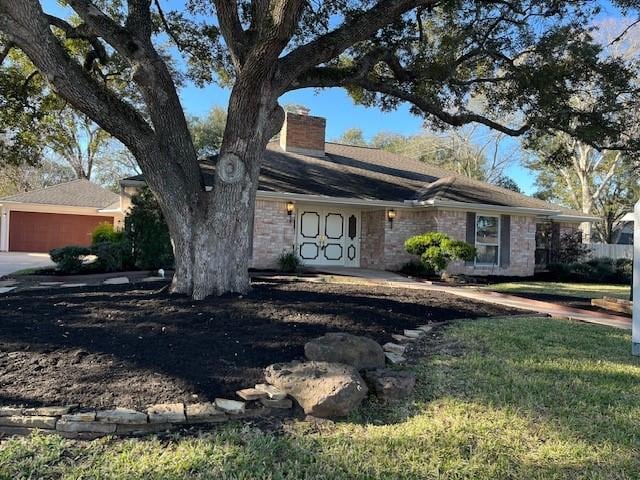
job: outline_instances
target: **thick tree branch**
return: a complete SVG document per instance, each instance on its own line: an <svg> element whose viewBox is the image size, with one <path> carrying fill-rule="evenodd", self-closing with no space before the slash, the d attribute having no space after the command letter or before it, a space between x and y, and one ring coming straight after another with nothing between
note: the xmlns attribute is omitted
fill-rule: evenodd
<svg viewBox="0 0 640 480"><path fill-rule="evenodd" d="M236 71L240 71L249 47L246 33L243 29L238 14L238 6L236 0L212 0L215 5L221 32L228 47Z"/></svg>
<svg viewBox="0 0 640 480"><path fill-rule="evenodd" d="M426 114L433 116L445 123L457 127L472 123L479 123L506 134L510 136L518 136L522 135L532 128L529 124L524 124L517 128L512 128L501 124L482 115L470 112L454 114L445 111L436 104L412 92L408 92L388 84L380 82L374 82L368 79L363 79L354 83L366 90L392 96L399 99L409 102Z"/></svg>
<svg viewBox="0 0 640 480"><path fill-rule="evenodd" d="M30 59L59 95L72 103L74 107L83 112L125 144L134 152L144 149L152 139L153 131L138 112L93 78L75 61L69 57L51 30L48 22L37 0L22 0L18 1L0 0L0 28Z"/></svg>
<svg viewBox="0 0 640 480"><path fill-rule="evenodd" d="M365 12L346 21L338 28L294 50L278 61L278 68L279 88L284 91L293 80L297 78L305 71L335 58L350 47L373 36L378 30L394 21L407 12L418 7L432 7L438 4L438 0L380 0L377 4Z"/></svg>

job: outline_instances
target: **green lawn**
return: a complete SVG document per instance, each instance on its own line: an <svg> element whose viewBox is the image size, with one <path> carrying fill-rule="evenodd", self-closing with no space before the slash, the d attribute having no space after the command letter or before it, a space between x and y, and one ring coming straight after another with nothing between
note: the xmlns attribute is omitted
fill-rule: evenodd
<svg viewBox="0 0 640 480"><path fill-rule="evenodd" d="M350 419L331 425L293 422L276 434L251 426L234 425L198 435L125 440L107 439L90 443L65 441L51 435L5 441L0 448L0 477L8 479L27 478L124 478L128 479L227 478L315 478L552 479L556 478L627 479L640 477L640 360L630 356L630 335L619 330L549 319L534 318L461 321L448 328L444 337L425 347L425 351L434 353L415 366L418 382L415 400L391 409L369 404Z"/></svg>
<svg viewBox="0 0 640 480"><path fill-rule="evenodd" d="M629 299L630 289L630 285L608 284L591 284L530 281L532 282L514 282L493 284L482 288L494 291L506 293L539 293L572 296L586 298L601 298L605 296L616 297L625 299Z"/></svg>

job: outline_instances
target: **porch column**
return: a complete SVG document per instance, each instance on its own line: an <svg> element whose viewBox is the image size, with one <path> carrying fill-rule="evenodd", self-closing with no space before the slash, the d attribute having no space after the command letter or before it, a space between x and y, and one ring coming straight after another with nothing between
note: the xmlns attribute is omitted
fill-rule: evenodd
<svg viewBox="0 0 640 480"><path fill-rule="evenodd" d="M640 357L640 201L635 205L634 212L634 232L633 277L632 295L633 301L632 337L632 354Z"/></svg>

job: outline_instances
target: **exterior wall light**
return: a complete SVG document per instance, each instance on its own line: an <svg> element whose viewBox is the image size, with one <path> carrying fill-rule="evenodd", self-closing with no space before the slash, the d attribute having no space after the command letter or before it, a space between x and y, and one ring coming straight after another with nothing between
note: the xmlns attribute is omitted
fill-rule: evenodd
<svg viewBox="0 0 640 480"><path fill-rule="evenodd" d="M387 211L387 218L389 222L391 230L393 227L393 222L396 217L396 211L393 209L391 209Z"/></svg>
<svg viewBox="0 0 640 480"><path fill-rule="evenodd" d="M294 210L294 203L290 201L289 201L286 206L287 214L289 216L289 220L291 223L292 214Z"/></svg>

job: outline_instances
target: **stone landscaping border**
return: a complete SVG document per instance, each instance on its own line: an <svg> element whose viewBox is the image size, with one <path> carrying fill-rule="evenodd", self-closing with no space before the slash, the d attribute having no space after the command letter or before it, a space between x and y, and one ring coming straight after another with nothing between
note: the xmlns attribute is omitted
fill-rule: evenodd
<svg viewBox="0 0 640 480"><path fill-rule="evenodd" d="M34 432L57 434L69 439L90 440L110 435L133 436L165 432L177 427L201 424L218 424L229 420L291 414L293 402L286 392L270 384L258 384L251 388L242 389L236 392L241 401L216 397L214 402L190 404L178 403L167 403L151 405L144 411L120 407L102 410L81 408L77 406L20 407L0 406L0 435L29 435ZM365 370L365 378L371 383L375 393L383 400L397 400L410 393L416 380L410 372L382 368ZM388 363L394 365L406 363L405 352L409 343L416 341L431 331L433 327L447 322L439 322L420 326L415 329L405 329L402 334L391 335L398 343L389 342L381 347L371 340L363 337L354 337L385 352L380 364ZM324 364L350 368L346 364ZM297 395L292 391L292 397Z"/></svg>

